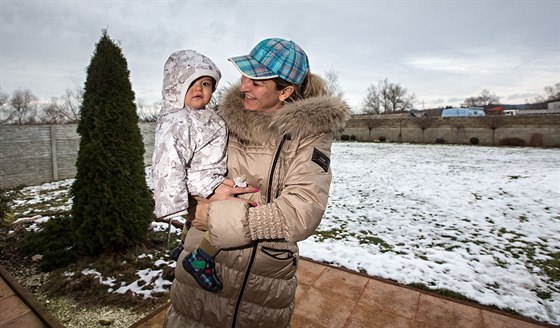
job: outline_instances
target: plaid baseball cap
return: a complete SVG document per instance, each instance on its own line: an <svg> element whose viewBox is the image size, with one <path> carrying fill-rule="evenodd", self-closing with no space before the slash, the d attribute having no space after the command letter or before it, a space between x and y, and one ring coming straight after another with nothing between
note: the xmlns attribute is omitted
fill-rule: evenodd
<svg viewBox="0 0 560 328"><path fill-rule="evenodd" d="M251 79L268 79L278 77L296 85L302 84L309 70L309 65L307 56L301 47L291 41L279 38L268 38L258 43L251 51L249 55L233 57L229 59L241 73Z"/></svg>

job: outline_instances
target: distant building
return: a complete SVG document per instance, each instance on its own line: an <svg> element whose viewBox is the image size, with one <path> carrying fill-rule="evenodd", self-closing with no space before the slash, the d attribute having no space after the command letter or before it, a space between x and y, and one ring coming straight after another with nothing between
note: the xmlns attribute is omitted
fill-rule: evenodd
<svg viewBox="0 0 560 328"><path fill-rule="evenodd" d="M556 108L558 109L533 109L521 110L517 112L517 115L550 115L554 114L556 115L560 114L560 108Z"/></svg>
<svg viewBox="0 0 560 328"><path fill-rule="evenodd" d="M479 116L485 116L485 113L483 108L479 107L469 107L467 108L453 108L443 109L441 113L441 117L458 117Z"/></svg>
<svg viewBox="0 0 560 328"><path fill-rule="evenodd" d="M558 100L554 101L548 102L547 107L549 110L560 110L560 100Z"/></svg>

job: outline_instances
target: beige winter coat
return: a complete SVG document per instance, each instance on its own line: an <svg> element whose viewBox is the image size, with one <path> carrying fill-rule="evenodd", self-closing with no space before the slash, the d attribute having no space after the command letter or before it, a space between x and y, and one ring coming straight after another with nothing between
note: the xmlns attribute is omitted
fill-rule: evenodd
<svg viewBox="0 0 560 328"><path fill-rule="evenodd" d="M278 112L271 116L243 110L242 99L237 87L233 86L220 100L219 111L229 128L230 134L228 145L228 177L246 176L249 184L258 188L260 192L244 196L257 202L259 206L249 208L241 201L219 201L211 203L208 209L207 221L212 243L222 249L215 259L217 273L225 288L218 293L211 293L200 288L189 274L184 271L181 265L177 265L171 293L172 305L166 317L166 327L288 327L293 310L296 287L295 273L299 255L297 242L305 239L311 235L319 224L326 208L331 180L330 157L333 132L342 129L350 114L349 107L341 99L329 96L310 98L285 105ZM187 251L195 249L204 233L191 228L185 242ZM184 251L178 263L184 258Z"/></svg>

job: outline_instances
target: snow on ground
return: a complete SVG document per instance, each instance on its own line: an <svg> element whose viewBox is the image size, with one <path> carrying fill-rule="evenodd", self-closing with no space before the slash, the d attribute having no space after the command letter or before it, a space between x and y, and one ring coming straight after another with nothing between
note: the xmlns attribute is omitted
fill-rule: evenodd
<svg viewBox="0 0 560 328"><path fill-rule="evenodd" d="M560 281L550 280L545 270L560 270L545 266L553 254L560 255L560 149L508 148L444 145L424 145L372 143L334 143L331 158L333 178L329 203L325 216L315 235L300 243L300 253L305 257L407 284L420 283L432 288L447 289L464 295L483 304L513 309L523 315L554 324L560 324ZM116 287L110 278L99 278L106 282L111 292L131 292L148 297L153 292L169 289L169 282L161 279L161 270L148 269L139 271L137 281ZM46 196L56 199L74 180L66 180L25 189L26 202L42 202ZM157 267L176 264L165 259L153 259ZM153 229L166 230L168 225L154 222ZM146 168L148 183L151 187L150 168ZM61 201L61 207L71 206L71 201ZM181 231L173 228L172 233L178 235ZM97 274L94 269L83 274Z"/></svg>
<svg viewBox="0 0 560 328"><path fill-rule="evenodd" d="M332 161L333 180L328 208L316 234L300 244L301 255L320 261L326 261L335 265L404 283L421 283L430 287L452 290L484 304L513 309L526 316L556 324L560 324L560 281L553 282L543 273L542 262L551 259L550 255L560 251L560 149L474 147L470 146L350 143L334 143Z"/></svg>

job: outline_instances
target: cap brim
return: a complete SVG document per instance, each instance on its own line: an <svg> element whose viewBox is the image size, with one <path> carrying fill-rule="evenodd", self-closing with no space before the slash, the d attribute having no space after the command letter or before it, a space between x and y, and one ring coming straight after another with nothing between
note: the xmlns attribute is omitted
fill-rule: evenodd
<svg viewBox="0 0 560 328"><path fill-rule="evenodd" d="M240 73L245 76L251 79L260 80L269 79L278 77L279 76L268 69L268 68L260 63L252 57L248 55L244 56L240 56L229 58L228 60L233 63Z"/></svg>

